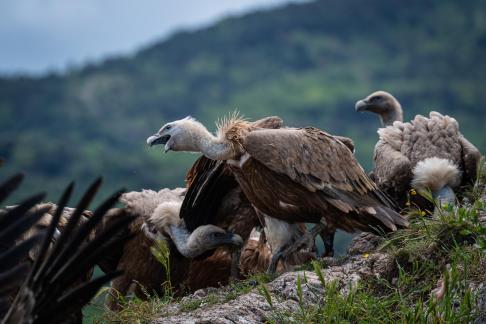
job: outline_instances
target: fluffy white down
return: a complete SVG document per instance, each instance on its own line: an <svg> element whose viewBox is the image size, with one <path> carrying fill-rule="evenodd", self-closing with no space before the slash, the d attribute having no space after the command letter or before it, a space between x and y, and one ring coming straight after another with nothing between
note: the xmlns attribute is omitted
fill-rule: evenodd
<svg viewBox="0 0 486 324"><path fill-rule="evenodd" d="M131 214L142 217L144 221L141 227L142 232L148 237L155 240L164 239L164 234L168 234L164 226L172 224L178 224L179 220L179 212L186 190L185 188L177 188L172 190L168 189L163 189L158 192L151 190L145 190L126 193L121 196L120 201Z"/></svg>
<svg viewBox="0 0 486 324"><path fill-rule="evenodd" d="M437 192L446 185L452 188L457 187L460 183L461 173L456 165L452 161L445 159L434 157L432 158L428 158L418 163L413 170L413 174L412 187L420 191L429 189L433 192Z"/></svg>
<svg viewBox="0 0 486 324"><path fill-rule="evenodd" d="M181 222L179 215L180 209L183 201L169 201L161 204L157 207L149 218L149 222L155 226L158 231L168 233L169 235L169 230L168 226L170 225L179 226Z"/></svg>
<svg viewBox="0 0 486 324"><path fill-rule="evenodd" d="M163 189L158 192L152 190L148 190L136 191L123 194L120 199L120 202L133 214L142 216L146 218L151 216L155 209L161 204L168 201L178 201L182 202L185 192L185 188L177 188L172 190L168 189Z"/></svg>

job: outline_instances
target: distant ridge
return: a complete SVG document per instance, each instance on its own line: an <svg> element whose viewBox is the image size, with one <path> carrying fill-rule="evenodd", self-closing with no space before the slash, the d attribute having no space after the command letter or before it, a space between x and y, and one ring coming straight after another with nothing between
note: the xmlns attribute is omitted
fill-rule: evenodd
<svg viewBox="0 0 486 324"><path fill-rule="evenodd" d="M485 107L486 97L486 43L485 2L478 0L459 2L451 0L415 0L404 2L397 0L327 0L286 6L226 19L198 31L177 33L168 39L144 48L132 56L113 58L59 75L50 75L39 78L0 78L0 157L7 161L0 172L25 171L33 191L44 188L56 196L68 180L75 179L80 183L101 174L105 176L107 193L123 185L129 189L152 188L181 185L185 171L196 156L165 155L146 149L144 140L167 120L192 115L209 124L225 113L237 108L250 119L268 115L281 115L289 125L312 125L355 139L358 159L366 166L370 165L378 124L373 116L354 113L354 102L373 90L384 89L393 93L403 103L406 118L434 109L453 116L460 121L462 132L484 151L486 144L483 132L486 123Z"/></svg>

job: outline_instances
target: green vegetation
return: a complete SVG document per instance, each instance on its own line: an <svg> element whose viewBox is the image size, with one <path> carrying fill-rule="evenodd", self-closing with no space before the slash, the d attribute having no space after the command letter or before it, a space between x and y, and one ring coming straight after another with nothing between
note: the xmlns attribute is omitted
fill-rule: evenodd
<svg viewBox="0 0 486 324"><path fill-rule="evenodd" d="M235 299L239 296L248 292L254 288L258 283L263 284L267 282L272 278L265 274L258 274L245 280L233 282L226 286L218 289L213 292L209 292L206 296L199 298L183 299L175 297L167 290L164 296L151 296L147 295L147 301L136 297L132 297L125 299L120 299L122 307L119 312L114 312L104 309L98 313L98 317L94 316L93 323L148 323L155 319L164 315L164 311L167 312L167 307L169 303L177 303L179 306L179 310L184 312L194 310L204 306L225 303Z"/></svg>
<svg viewBox="0 0 486 324"><path fill-rule="evenodd" d="M189 154L162 154L159 149L148 150L144 140L167 121L191 115L206 123L213 130L215 119L236 109L253 119L268 115L281 115L290 126L314 125L334 133L352 137L356 143L358 159L369 169L378 123L376 115L355 113L354 102L376 89L388 89L402 101L407 120L417 113L427 113L431 108L450 114L460 121L463 133L482 150L486 148L484 103L486 99L486 2L479 0L461 2L450 0L413 1L362 0L331 0L300 4L223 20L208 28L194 32L180 32L165 41L154 44L129 57L113 58L59 74L54 73L38 78L24 76L0 78L0 156L7 161L1 171L6 174L21 170L28 174L27 180L32 190L47 190L52 197L57 197L65 184L74 179L83 187L97 175L104 175L106 193L122 187L132 190L182 185L184 174L196 156Z"/></svg>
<svg viewBox="0 0 486 324"><path fill-rule="evenodd" d="M438 206L433 217L422 217L420 212L415 214L408 229L402 230L385 240L380 249L392 255L395 263L394 271L384 278L369 277L346 295L342 295L335 282L325 282L319 262L313 262L313 268L326 291L317 305L307 305L300 303L300 312L292 313L275 311L269 319L271 323L363 322L382 323L469 323L474 319L477 311L475 297L470 284L486 283L486 243L486 222L479 216L486 217L486 203L483 196L485 187L484 171L480 179L468 194L471 200L458 206ZM300 277L297 283L297 295L301 301L302 290ZM264 288L261 293L271 305L271 298Z"/></svg>
<svg viewBox="0 0 486 324"><path fill-rule="evenodd" d="M324 289L324 293L308 289L320 303L307 304L303 298L303 285L308 283L305 274L297 279L296 292L299 310L295 312L277 310L274 305L276 296L271 293L266 284L275 278L264 274L259 274L245 280L233 282L227 286L208 291L204 296L194 296L183 298L175 298L168 289L163 297L148 297L147 302L134 297L122 300L122 309L118 314L107 311L101 316L102 323L147 323L156 318L175 311L189 312L202 307L226 303L255 289L262 295L273 310L268 318L268 323L303 323L340 322L399 323L469 323L477 316L476 297L471 287L486 282L486 220L486 168L481 168L478 182L466 191L464 202L455 206L438 206L433 216L425 216L420 212L410 212L411 224L409 228L398 231L389 237L384 239L378 248L379 252L389 254L393 260L390 272L384 276L376 277L372 275L366 277L354 288L349 287L347 294L343 294L336 282L326 281L322 269L327 266L324 260L314 261L302 267L308 271L314 271ZM168 257L162 246L153 253L163 255L159 258L163 265Z"/></svg>

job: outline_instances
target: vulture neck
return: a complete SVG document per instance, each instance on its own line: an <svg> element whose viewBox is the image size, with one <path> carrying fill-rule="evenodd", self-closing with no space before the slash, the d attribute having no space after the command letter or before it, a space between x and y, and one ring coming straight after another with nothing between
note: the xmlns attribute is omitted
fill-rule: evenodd
<svg viewBox="0 0 486 324"><path fill-rule="evenodd" d="M214 160L227 160L234 159L235 154L232 143L224 138L224 136L219 136L217 137L211 134L206 128L202 127L197 129L196 136L192 137L196 140L195 146L197 147L197 150L204 154L208 158Z"/></svg>
<svg viewBox="0 0 486 324"><path fill-rule="evenodd" d="M177 249L184 257L189 258L193 258L198 256L207 251L202 243L201 245L197 236L190 233L183 227L176 226L170 224L168 233L175 245Z"/></svg>
<svg viewBox="0 0 486 324"><path fill-rule="evenodd" d="M396 100L394 104L389 110L385 112L380 114L381 121L383 126L392 126L395 121L398 121L403 122L403 111L400 104Z"/></svg>

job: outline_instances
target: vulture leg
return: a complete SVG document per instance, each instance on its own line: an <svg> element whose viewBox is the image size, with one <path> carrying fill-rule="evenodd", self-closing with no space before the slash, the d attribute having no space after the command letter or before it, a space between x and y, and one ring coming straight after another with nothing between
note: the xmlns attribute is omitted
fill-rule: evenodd
<svg viewBox="0 0 486 324"><path fill-rule="evenodd" d="M308 248L311 250L315 244L315 237L325 230L324 223L319 223L312 228L311 231L306 231L304 235L297 240L292 244L286 245L281 248L275 253L273 255L269 266L267 272L271 274L275 273L277 267L278 261L282 258L284 259L303 248Z"/></svg>
<svg viewBox="0 0 486 324"><path fill-rule="evenodd" d="M122 307L120 303L121 297L126 296L131 285L132 281L129 277L125 275L121 275L121 276L113 280L112 287L107 295L105 303L108 308L112 311L120 311Z"/></svg>
<svg viewBox="0 0 486 324"><path fill-rule="evenodd" d="M231 260L230 279L229 277L230 282L238 279L239 277L239 265L240 261L241 249L240 247L234 247L232 250Z"/></svg>
<svg viewBox="0 0 486 324"><path fill-rule="evenodd" d="M330 230L325 230L320 233L320 235L324 243L324 252L322 256L323 257L333 257L334 255L334 250L333 246L334 242L335 230L329 231Z"/></svg>
<svg viewBox="0 0 486 324"><path fill-rule="evenodd" d="M266 273L273 274L277 271L276 270L278 262L283 255L283 254L285 247L285 246L280 249L280 250L273 254L268 268Z"/></svg>

